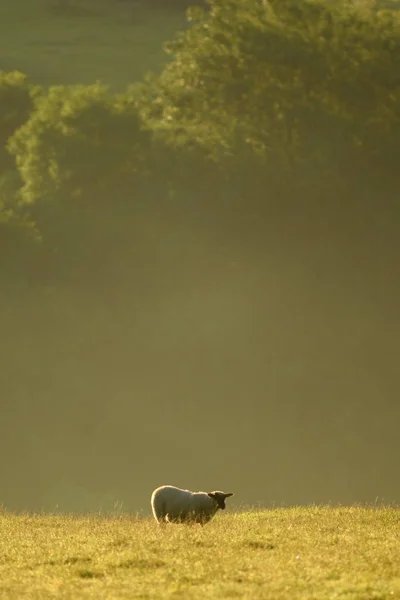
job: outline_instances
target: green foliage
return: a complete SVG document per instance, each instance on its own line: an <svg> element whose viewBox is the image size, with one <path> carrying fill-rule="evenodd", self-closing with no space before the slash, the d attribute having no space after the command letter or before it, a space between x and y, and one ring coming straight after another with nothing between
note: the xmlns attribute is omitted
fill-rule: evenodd
<svg viewBox="0 0 400 600"><path fill-rule="evenodd" d="M194 9L189 14L194 26L165 47L173 57L159 78L153 77L141 88L143 119L173 143L184 145L192 143L203 145L214 157L222 153L234 153L244 146L256 153L280 164L301 159L328 163L337 160L360 159L380 159L393 161L394 153L398 155L400 147L400 18L396 11L378 11L375 5L344 0L325 1L316 0L210 0L210 12Z"/></svg>
<svg viewBox="0 0 400 600"><path fill-rule="evenodd" d="M75 599L80 598L174 598L207 599L236 598L275 600L290 598L294 600L344 598L355 600L386 600L399 597L400 587L398 572L399 541L398 536L399 511L393 508L346 508L308 507L219 515L207 527L170 526L167 531L160 532L154 521L121 515L117 516L15 515L4 513L0 515L1 532L0 549L2 553L0 592L2 597L10 600L30 597Z"/></svg>
<svg viewBox="0 0 400 600"><path fill-rule="evenodd" d="M127 178L138 173L145 157L144 149L149 139L149 134L142 130L136 111L122 95L111 96L106 87L97 83L89 86L56 86L49 89L47 94L37 98L30 118L11 138L8 145L9 151L14 155L23 183L20 196L24 203L34 203L41 199L52 198L61 191L63 195L79 197L85 193L123 186Z"/></svg>
<svg viewBox="0 0 400 600"><path fill-rule="evenodd" d="M338 0L210 0L208 10L193 8L188 13L192 26L165 47L172 59L159 76L148 76L145 82L131 86L125 94L114 95L101 84L52 87L46 92L30 87L21 73L3 75L0 79L0 103L4 104L2 134L9 153L3 149L1 163L4 167L0 188L0 204L6 217L7 202L17 194L21 205L31 205L50 198L117 198L122 190L130 199L135 196L138 180L149 171L159 190L166 193L172 188L193 189L193 181L203 169L203 180L215 187L214 175L221 176L203 159L210 156L215 160L230 156L231 172L244 189L248 182L240 183L238 173L249 168L263 173L271 192L273 175L303 163L315 181L322 170L349 169L372 173L386 182L398 177L397 160L400 150L400 16L395 10L379 10L378 4ZM12 169L14 159L19 173Z"/></svg>
<svg viewBox="0 0 400 600"><path fill-rule="evenodd" d="M5 89L23 94L18 112L8 114L9 134L15 131L8 144L9 151L14 155L22 182L20 200L29 204L61 194L68 197L124 188L134 191L136 178L150 168L160 168L168 162L169 173L186 163L180 150L202 160L200 149L215 159L225 155L241 157L250 151L275 168L289 167L302 162L314 168L351 164L355 168L373 164L377 171L397 173L396 157L400 149L400 19L395 11L377 10L377 5L338 0L327 3L321 0L211 0L208 12L196 7L188 12L193 26L165 48L174 57L159 77L149 76L145 83L133 85L125 94L112 95L104 85L51 87L46 94L36 94L30 118L26 121L27 112L32 106L32 95L22 75L15 76ZM166 161L165 142L174 149ZM150 129L157 141L157 151L152 144Z"/></svg>
<svg viewBox="0 0 400 600"><path fill-rule="evenodd" d="M17 71L13 72L8 72L0 71L0 173L14 166L14 161L6 149L7 142L9 138L28 118L34 106L34 98L40 94L40 87L29 85L25 75Z"/></svg>
<svg viewBox="0 0 400 600"><path fill-rule="evenodd" d="M30 222L21 214L16 202L16 195L21 183L15 167L15 161L6 148L9 137L27 120L34 106L34 98L40 94L40 87L29 85L24 74L17 71L13 72L0 71L0 227L9 222L13 226L19 223L26 225Z"/></svg>

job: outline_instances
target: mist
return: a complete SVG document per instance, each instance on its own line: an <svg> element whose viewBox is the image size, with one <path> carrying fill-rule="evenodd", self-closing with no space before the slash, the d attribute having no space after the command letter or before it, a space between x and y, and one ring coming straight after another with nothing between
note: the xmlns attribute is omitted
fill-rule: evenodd
<svg viewBox="0 0 400 600"><path fill-rule="evenodd" d="M314 504L397 503L400 498L398 468L400 455L399 428L400 290L399 277L400 235L397 191L379 182L365 190L340 188L339 179L332 181L329 198L321 175L314 173L322 192L308 198L291 186L283 196L257 187L242 164L244 185L223 187L225 196L199 173L173 202L149 186L132 198L107 197L104 206L75 209L79 204L49 209L42 221L44 242L31 245L17 237L2 237L2 288L0 292L0 454L1 504L10 511L126 511L150 514L150 493L163 483L205 492L218 489L235 493L230 506L278 506Z"/></svg>
<svg viewBox="0 0 400 600"><path fill-rule="evenodd" d="M18 510L107 508L121 502L126 510L148 512L151 489L165 483L196 489L233 489L237 504L285 505L314 503L397 502L400 488L396 472L399 455L398 421L399 291L396 269L399 252L398 224L383 210L334 220L335 213L301 207L288 212L271 209L250 228L245 218L223 225L214 219L163 210L145 215L108 248L94 228L85 253L76 257L73 283L32 282L11 286L2 297L1 470L3 505Z"/></svg>

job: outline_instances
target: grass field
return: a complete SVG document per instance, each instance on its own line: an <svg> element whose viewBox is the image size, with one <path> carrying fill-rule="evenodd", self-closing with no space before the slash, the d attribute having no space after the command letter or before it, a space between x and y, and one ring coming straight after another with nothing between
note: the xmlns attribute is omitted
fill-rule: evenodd
<svg viewBox="0 0 400 600"><path fill-rule="evenodd" d="M344 508L310 507L232 514L221 514L205 527L170 526L161 532L152 520L135 518L95 516L85 517L16 515L5 513L0 514L0 595L1 599L82 598L110 599L129 598L180 598L207 599L224 598L309 600L316 599L371 600L400 599L400 510L393 508Z"/></svg>
<svg viewBox="0 0 400 600"><path fill-rule="evenodd" d="M167 59L162 44L173 37L176 31L187 26L184 11L146 8L146 1L120 0L17 0L0 2L0 70L10 71L18 69L30 77L33 82L45 85L60 84L90 83L99 80L121 90L129 83L139 80L149 70L159 71Z"/></svg>

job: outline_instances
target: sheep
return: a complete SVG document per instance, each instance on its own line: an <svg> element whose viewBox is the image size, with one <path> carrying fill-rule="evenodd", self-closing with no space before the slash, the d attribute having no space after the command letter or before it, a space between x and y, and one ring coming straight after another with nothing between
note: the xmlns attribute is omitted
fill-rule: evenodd
<svg viewBox="0 0 400 600"><path fill-rule="evenodd" d="M166 523L198 523L203 526L213 518L218 509L225 510L225 499L234 495L233 493L225 493L221 491L214 491L209 493L203 492L193 492L169 485L165 485L154 490L151 497L151 505L153 514L155 519L160 526Z"/></svg>

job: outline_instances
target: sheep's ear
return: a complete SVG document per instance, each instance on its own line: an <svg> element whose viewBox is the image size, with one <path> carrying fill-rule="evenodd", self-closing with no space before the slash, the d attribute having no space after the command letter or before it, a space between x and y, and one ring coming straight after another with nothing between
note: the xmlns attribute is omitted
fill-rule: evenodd
<svg viewBox="0 0 400 600"><path fill-rule="evenodd" d="M230 497L234 495L234 493L224 493L224 497L226 498Z"/></svg>
<svg viewBox="0 0 400 600"><path fill-rule="evenodd" d="M215 498L217 497L215 492L214 492L207 493L208 496L213 499L217 499Z"/></svg>

